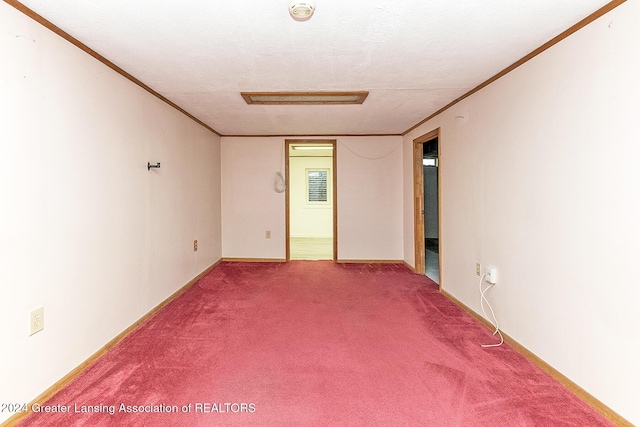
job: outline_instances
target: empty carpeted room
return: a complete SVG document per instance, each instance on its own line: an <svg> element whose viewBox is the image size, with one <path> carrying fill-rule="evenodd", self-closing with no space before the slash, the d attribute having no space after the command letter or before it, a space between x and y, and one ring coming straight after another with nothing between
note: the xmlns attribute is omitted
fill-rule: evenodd
<svg viewBox="0 0 640 427"><path fill-rule="evenodd" d="M4 0L0 8L0 425L11 425L446 426L575 426L640 425L640 292L636 285L640 244L640 0L407 1L266 1L224 2ZM437 179L437 201L425 201L426 144L438 149L429 166ZM425 276L426 240L437 258L434 277ZM425 212L437 212L438 226L426 226Z"/></svg>

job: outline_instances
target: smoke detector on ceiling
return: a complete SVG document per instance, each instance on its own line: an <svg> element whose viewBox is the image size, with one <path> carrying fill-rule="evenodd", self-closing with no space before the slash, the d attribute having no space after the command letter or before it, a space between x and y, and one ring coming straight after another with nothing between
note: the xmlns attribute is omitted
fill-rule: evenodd
<svg viewBox="0 0 640 427"><path fill-rule="evenodd" d="M297 21L304 21L309 20L312 16L315 10L315 6L313 2L309 1L301 1L293 0L289 5L289 12L293 19Z"/></svg>

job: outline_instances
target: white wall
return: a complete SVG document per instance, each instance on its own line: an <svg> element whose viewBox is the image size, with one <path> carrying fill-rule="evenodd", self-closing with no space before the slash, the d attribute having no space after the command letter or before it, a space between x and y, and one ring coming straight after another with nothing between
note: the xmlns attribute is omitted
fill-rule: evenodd
<svg viewBox="0 0 640 427"><path fill-rule="evenodd" d="M403 175L402 140L400 136L388 137L350 137L338 138L337 156L338 230L338 258L345 260L403 260L402 196Z"/></svg>
<svg viewBox="0 0 640 427"><path fill-rule="evenodd" d="M285 234L285 193L277 193L274 188L274 180L276 172L284 173L284 138L235 138L223 137L221 142L222 186L222 253L224 258L251 258L282 259L286 258ZM266 239L266 230L271 230L271 239Z"/></svg>
<svg viewBox="0 0 640 427"><path fill-rule="evenodd" d="M387 260L401 260L403 255L402 217L403 213L402 190L402 137L337 137L337 163L338 259ZM274 173L284 170L284 138L272 137L222 137L222 192L223 256L227 258L262 258L285 259L285 204L284 193L276 193L273 188ZM272 239L265 239L265 230L272 230Z"/></svg>
<svg viewBox="0 0 640 427"><path fill-rule="evenodd" d="M0 402L29 402L127 327L221 257L220 202L220 165L219 138L6 4L0 4L0 108ZM45 330L28 337L28 312L43 304L45 312ZM161 162L162 168L148 173L146 161ZM193 239L199 239L199 252L192 251ZM2 412L0 422L11 414Z"/></svg>
<svg viewBox="0 0 640 427"><path fill-rule="evenodd" d="M403 189L403 219L402 223L403 231L403 247L404 261L409 265L415 267L414 232L414 220L413 169L413 142L408 138L415 133L410 133L404 136L402 149L403 165L402 171ZM424 129L421 127L416 130Z"/></svg>
<svg viewBox="0 0 640 427"><path fill-rule="evenodd" d="M442 130L440 155L443 246L442 287L474 310L480 311L475 261L498 268L499 281L489 296L504 331L631 422L640 425L640 408L637 404L640 379L640 314L637 264L640 257L640 169L637 164L640 154L640 2L631 0L405 136L405 165L410 164L412 139L441 126ZM407 221L413 215L411 175L404 169L405 228L405 260L413 262L413 232Z"/></svg>
<svg viewBox="0 0 640 427"><path fill-rule="evenodd" d="M312 237L333 238L333 216L332 189L333 161L331 157L290 157L289 163L290 183L290 236L295 237ZM309 203L307 196L307 178L306 173L307 169L327 169L327 191L328 203Z"/></svg>

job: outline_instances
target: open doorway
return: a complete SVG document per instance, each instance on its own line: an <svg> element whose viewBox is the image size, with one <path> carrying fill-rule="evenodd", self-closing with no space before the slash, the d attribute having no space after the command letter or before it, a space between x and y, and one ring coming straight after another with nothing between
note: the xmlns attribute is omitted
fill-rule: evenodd
<svg viewBox="0 0 640 427"><path fill-rule="evenodd" d="M286 250L287 260L337 260L336 191L336 171L335 140L285 140L286 198Z"/></svg>
<svg viewBox="0 0 640 427"><path fill-rule="evenodd" d="M436 137L422 144L423 148L423 174L424 204L423 208L424 216L425 262L425 275L438 284L440 280L439 273L439 215L438 208L439 204L438 199L438 137Z"/></svg>
<svg viewBox="0 0 640 427"><path fill-rule="evenodd" d="M426 275L441 286L441 245L440 232L441 228L440 219L440 182L439 165L440 139L439 128L415 139L414 144L414 232L415 244L415 268L417 273Z"/></svg>

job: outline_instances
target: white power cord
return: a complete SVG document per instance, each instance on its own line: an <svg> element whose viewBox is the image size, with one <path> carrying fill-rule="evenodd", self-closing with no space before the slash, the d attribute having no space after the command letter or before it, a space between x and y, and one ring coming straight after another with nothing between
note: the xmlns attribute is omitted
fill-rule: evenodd
<svg viewBox="0 0 640 427"><path fill-rule="evenodd" d="M480 278L479 284L481 308L485 318L496 328L492 335L498 334L500 338L500 342L496 344L481 344L481 346L485 348L496 347L500 346L504 343L504 339L500 331L497 319L493 310L488 300L484 294L496 284L491 282L487 287L483 289L482 284L486 274L485 272ZM493 319L493 321L488 317L484 307L485 300Z"/></svg>

